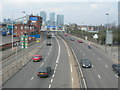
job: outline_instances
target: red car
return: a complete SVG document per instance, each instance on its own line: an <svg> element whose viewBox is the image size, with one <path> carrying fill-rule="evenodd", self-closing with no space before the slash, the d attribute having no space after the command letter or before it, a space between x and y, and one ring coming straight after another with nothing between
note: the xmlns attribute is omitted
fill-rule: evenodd
<svg viewBox="0 0 120 90"><path fill-rule="evenodd" d="M31 59L34 61L39 61L43 58L42 57L41 55L33 55L35 56Z"/></svg>
<svg viewBox="0 0 120 90"><path fill-rule="evenodd" d="M83 43L83 41L82 40L78 40L79 43Z"/></svg>
<svg viewBox="0 0 120 90"><path fill-rule="evenodd" d="M68 36L66 33L65 36Z"/></svg>

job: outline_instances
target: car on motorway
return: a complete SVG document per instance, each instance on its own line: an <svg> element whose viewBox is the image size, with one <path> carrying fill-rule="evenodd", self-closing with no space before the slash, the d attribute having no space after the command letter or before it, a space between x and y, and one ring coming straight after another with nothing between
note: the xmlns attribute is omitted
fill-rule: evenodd
<svg viewBox="0 0 120 90"><path fill-rule="evenodd" d="M51 46L51 43L49 42L46 43L47 46Z"/></svg>
<svg viewBox="0 0 120 90"><path fill-rule="evenodd" d="M70 38L71 41L74 41L74 39Z"/></svg>
<svg viewBox="0 0 120 90"><path fill-rule="evenodd" d="M112 64L113 71L119 76L120 76L120 64Z"/></svg>
<svg viewBox="0 0 120 90"><path fill-rule="evenodd" d="M68 36L66 33L65 36Z"/></svg>
<svg viewBox="0 0 120 90"><path fill-rule="evenodd" d="M45 67L40 67L40 69L38 71L37 75L40 77L49 77L51 72L51 67L47 66Z"/></svg>
<svg viewBox="0 0 120 90"><path fill-rule="evenodd" d="M91 68L92 66L92 64L89 59L81 59L81 63L82 67L87 68Z"/></svg>
<svg viewBox="0 0 120 90"><path fill-rule="evenodd" d="M82 40L78 40L78 43L83 43L83 41Z"/></svg>
<svg viewBox="0 0 120 90"><path fill-rule="evenodd" d="M42 56L40 55L34 55L33 59L32 57L33 62L36 62L41 60L42 58Z"/></svg>

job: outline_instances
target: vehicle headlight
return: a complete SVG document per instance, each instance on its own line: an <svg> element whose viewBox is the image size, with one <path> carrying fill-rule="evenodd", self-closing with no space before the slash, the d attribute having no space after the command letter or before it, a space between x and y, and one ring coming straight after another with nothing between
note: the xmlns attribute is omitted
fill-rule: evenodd
<svg viewBox="0 0 120 90"><path fill-rule="evenodd" d="M82 65L85 66L85 64Z"/></svg>

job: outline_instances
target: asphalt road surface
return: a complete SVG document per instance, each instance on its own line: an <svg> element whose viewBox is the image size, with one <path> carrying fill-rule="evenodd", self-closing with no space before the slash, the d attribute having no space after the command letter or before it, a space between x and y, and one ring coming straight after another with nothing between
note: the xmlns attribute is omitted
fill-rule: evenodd
<svg viewBox="0 0 120 90"><path fill-rule="evenodd" d="M87 58L92 62L93 66L92 68L82 68L83 73L85 78L86 84L87 82L87 87L90 88L118 88L118 78L120 78L116 75L117 74L113 72L112 69L111 65L116 62L111 58L103 53L99 50L97 49L93 46L92 45L92 49L90 49L86 46L89 45L83 41L83 43L78 43L77 40L79 40L75 38L70 35L66 36L63 34L60 35L68 42L68 43L72 48L74 51L76 55L78 60L79 60L79 64L82 58ZM76 41L71 41L70 38L72 38Z"/></svg>
<svg viewBox="0 0 120 90"><path fill-rule="evenodd" d="M3 87L4 88L70 88L72 87L71 82L71 74L70 69L69 58L67 52L67 50L65 46L63 41L62 40L59 36L57 36L51 39L47 39L46 42L51 42L52 44L52 46L48 46L44 45L43 49L37 54L39 54L43 56L43 59L39 62L33 62L32 59L29 63L7 82L5 84ZM52 68L52 72L50 76L51 77L45 78L41 78L37 76L37 73L38 69L42 66L50 66Z"/></svg>

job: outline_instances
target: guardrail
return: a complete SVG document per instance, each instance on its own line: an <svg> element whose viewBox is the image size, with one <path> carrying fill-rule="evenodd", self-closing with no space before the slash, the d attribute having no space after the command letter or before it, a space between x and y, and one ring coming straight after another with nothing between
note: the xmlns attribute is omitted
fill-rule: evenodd
<svg viewBox="0 0 120 90"><path fill-rule="evenodd" d="M75 55L74 51L71 46L71 45L68 44L73 55L75 60L77 70L78 74L79 79L80 77L79 83L80 81L80 88L85 88L85 90L87 90L87 85L85 81L85 78L82 72L82 70L76 55ZM59 34L58 35L62 38L68 43L68 42L64 37Z"/></svg>

